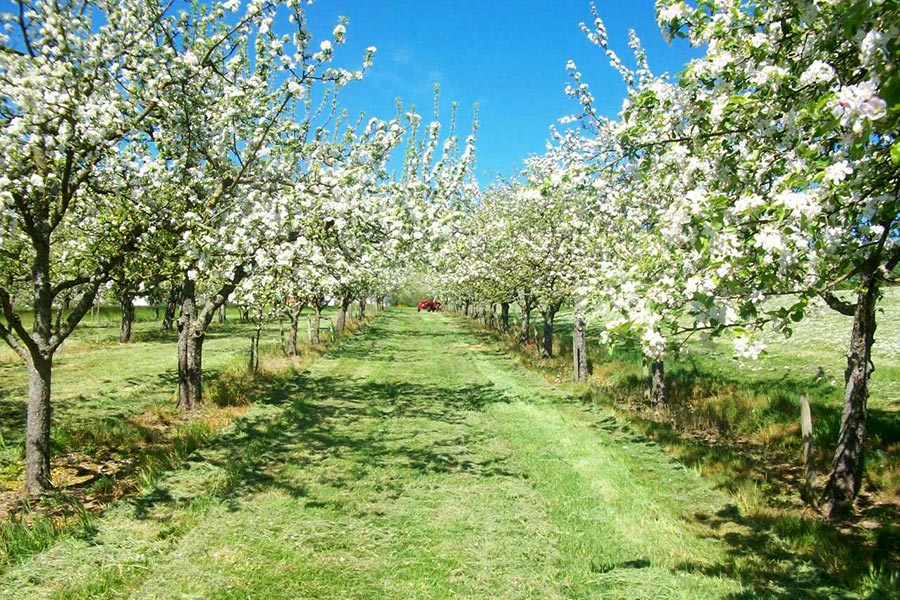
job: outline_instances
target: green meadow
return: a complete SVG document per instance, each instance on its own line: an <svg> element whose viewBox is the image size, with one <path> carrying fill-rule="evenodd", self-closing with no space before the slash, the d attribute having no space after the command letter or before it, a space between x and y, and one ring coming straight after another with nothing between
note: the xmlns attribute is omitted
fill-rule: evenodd
<svg viewBox="0 0 900 600"><path fill-rule="evenodd" d="M683 453L704 448L724 456L736 449L682 439L684 431L716 432L711 415L691 423L675 417L652 419L642 409L641 364L624 348L595 356L590 385L565 385L567 360L538 361L528 353L511 351L500 338L459 316L390 309L328 348L304 346L301 359L289 360L279 355L280 329L277 323L265 329L263 373L251 378L246 372L251 327L237 321L216 326L208 336L207 407L189 419L174 412L174 344L171 334L159 334L151 312L143 313L133 344L114 343L117 324L113 313L76 333L56 365L56 471L68 476L58 497L24 510L13 503L3 533L0 598L894 598L896 568L874 538L817 520L797 507L771 508L767 489ZM788 398L814 379L803 370L819 361L818 343L809 341L811 357L793 373L773 350L751 371L728 357L726 349L699 345L691 362L671 368L673 386L702 382L719 397L736 381L734 395L747 394L759 403L780 393ZM2 356L4 482L10 495L20 475L22 371L11 355ZM796 382L764 393L762 387L738 391L770 368L774 382ZM816 401L818 415L835 402L832 396ZM883 544L893 543L888 528L879 523ZM890 402L874 405L892 421ZM673 393L673 413L678 414L679 393ZM828 380L808 391L831 389ZM739 418L736 427L753 429Z"/></svg>

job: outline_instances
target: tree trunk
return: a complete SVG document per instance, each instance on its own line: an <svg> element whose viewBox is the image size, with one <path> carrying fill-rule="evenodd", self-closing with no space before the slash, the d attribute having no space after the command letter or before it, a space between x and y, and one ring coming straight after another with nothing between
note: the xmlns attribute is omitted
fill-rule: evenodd
<svg viewBox="0 0 900 600"><path fill-rule="evenodd" d="M861 485L864 463L864 443L867 415L868 381L874 369L871 360L871 351L876 327L875 310L878 286L874 276L870 276L866 284L866 289L858 294L845 373L845 390L843 412L838 444L823 498L825 511L829 518L844 516L850 512Z"/></svg>
<svg viewBox="0 0 900 600"><path fill-rule="evenodd" d="M650 389L651 403L655 411L663 409L667 406L668 400L667 389L665 379L664 364L664 360L653 360L651 366L651 374Z"/></svg>
<svg viewBox="0 0 900 600"><path fill-rule="evenodd" d="M251 337L251 342L249 364L249 371L254 375L258 373L259 367L259 341L261 332L262 324L258 323L255 329L254 333Z"/></svg>
<svg viewBox="0 0 900 600"><path fill-rule="evenodd" d="M519 344L522 346L526 346L530 340L530 315L532 308L530 299L526 299L524 302L518 303L522 311L522 319L519 340Z"/></svg>
<svg viewBox="0 0 900 600"><path fill-rule="evenodd" d="M130 295L124 295L120 297L120 302L122 309L122 317L118 341L121 343L128 343L131 339L133 322L135 317L134 302L134 297Z"/></svg>
<svg viewBox="0 0 900 600"><path fill-rule="evenodd" d="M497 326L496 313L496 303L491 303L490 306L489 322L488 325L491 330L495 330Z"/></svg>
<svg viewBox="0 0 900 600"><path fill-rule="evenodd" d="M500 328L503 333L508 332L509 328L509 316L510 302L502 302L501 305Z"/></svg>
<svg viewBox="0 0 900 600"><path fill-rule="evenodd" d="M197 312L195 297L195 285L193 281L187 280L184 285L182 296L182 313L178 320L178 369L179 391L178 408L183 411L188 411L199 407L202 400L202 348L205 332Z"/></svg>
<svg viewBox="0 0 900 600"><path fill-rule="evenodd" d="M352 300L349 296L342 297L335 325L336 335L341 335L343 332L345 327L348 311L351 304Z"/></svg>
<svg viewBox="0 0 900 600"><path fill-rule="evenodd" d="M320 302L316 301L314 305L314 312L310 324L310 340L312 344L320 344L320 335L319 330L321 319L321 312L322 308Z"/></svg>
<svg viewBox="0 0 900 600"><path fill-rule="evenodd" d="M376 306L379 313L385 309L385 297L383 296L379 296L376 300Z"/></svg>
<svg viewBox="0 0 900 600"><path fill-rule="evenodd" d="M297 340L298 332L299 319L304 308L300 306L300 310L292 309L287 313L290 321L290 327L288 337L285 348L285 353L291 357L297 356L298 350Z"/></svg>
<svg viewBox="0 0 900 600"><path fill-rule="evenodd" d="M26 475L25 487L28 494L33 496L45 494L52 489L50 465L51 392L52 357L32 356L27 365L29 375L25 449Z"/></svg>
<svg viewBox="0 0 900 600"><path fill-rule="evenodd" d="M227 324L227 304L223 303L219 309L219 324Z"/></svg>
<svg viewBox="0 0 900 600"><path fill-rule="evenodd" d="M162 331L171 331L175 320L176 312L181 288L173 283L169 291L161 327Z"/></svg>
<svg viewBox="0 0 900 600"><path fill-rule="evenodd" d="M588 375L587 352L585 335L586 325L582 314L576 313L574 320L573 349L574 371L574 378L577 382L586 380Z"/></svg>
<svg viewBox="0 0 900 600"><path fill-rule="evenodd" d="M561 305L561 300L554 303L542 312L543 324L542 348L541 353L542 358L551 358L553 355L553 343L554 323L555 317Z"/></svg>
<svg viewBox="0 0 900 600"><path fill-rule="evenodd" d="M366 302L366 297L364 296L358 300L358 320L361 321L365 318Z"/></svg>

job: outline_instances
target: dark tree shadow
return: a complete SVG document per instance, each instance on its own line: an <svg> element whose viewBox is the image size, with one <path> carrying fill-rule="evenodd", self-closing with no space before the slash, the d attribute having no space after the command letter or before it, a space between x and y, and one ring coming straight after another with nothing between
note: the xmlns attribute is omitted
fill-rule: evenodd
<svg viewBox="0 0 900 600"><path fill-rule="evenodd" d="M694 518L712 531L712 536L724 542L728 548L727 559L716 565L682 563L676 569L712 576L727 577L741 582L748 590L726 596L734 600L749 600L758 598L827 600L860 598L858 590L868 588L867 600L897 598L896 577L888 575L897 568L891 564L883 548L869 546L858 532L840 530L820 520L778 515L743 515L735 505L728 505L714 515L696 514ZM810 548L809 539L816 539L817 545ZM881 577L873 576L873 568L882 573ZM833 568L827 569L822 566L823 559ZM798 552L797 547L808 548ZM897 543L895 539L884 543Z"/></svg>
<svg viewBox="0 0 900 600"><path fill-rule="evenodd" d="M203 462L225 472L227 481L212 492L232 509L239 510L241 499L264 490L279 490L314 506L323 501L311 494L303 480L285 474L285 466L307 472L336 457L346 461L343 469L321 469L329 474L318 482L336 488L348 487L369 474L384 469L406 470L421 474L463 473L479 477L525 477L509 465L506 456L480 453L475 447L485 441L485 433L471 424L471 413L510 399L491 385L444 386L387 380L352 379L295 373L275 380L257 416L246 416L235 422L232 429L190 456L185 468L202 468ZM393 334L385 325L385 315L354 336L352 343L343 344L328 353L330 357L372 360L392 360L401 349L386 339ZM178 481L171 483L162 479L156 489L134 501L137 518L152 518L158 507L193 501L189 494L177 492ZM423 430L434 429L437 433L424 442L417 427L390 427L390 420L418 420ZM394 483L380 490L388 499L402 494L402 484ZM356 427L361 422L385 426Z"/></svg>

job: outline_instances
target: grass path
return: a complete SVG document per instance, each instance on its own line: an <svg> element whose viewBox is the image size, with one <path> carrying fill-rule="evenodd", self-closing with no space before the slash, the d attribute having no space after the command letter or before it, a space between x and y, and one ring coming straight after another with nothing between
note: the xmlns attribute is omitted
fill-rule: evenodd
<svg viewBox="0 0 900 600"><path fill-rule="evenodd" d="M797 564L787 581L743 574L738 548L748 534L722 495L606 414L587 411L479 340L450 317L393 310L285 384L227 432L135 501L118 505L91 527L1 574L0 598L275 598L369 599L392 598L669 598L844 597Z"/></svg>

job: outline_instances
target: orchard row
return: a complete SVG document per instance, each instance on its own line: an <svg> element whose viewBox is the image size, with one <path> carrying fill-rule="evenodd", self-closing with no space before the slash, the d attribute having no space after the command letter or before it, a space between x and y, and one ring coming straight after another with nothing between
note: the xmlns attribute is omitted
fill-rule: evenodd
<svg viewBox="0 0 900 600"><path fill-rule="evenodd" d="M604 336L627 335L638 339L652 367L651 395L658 406L665 404L664 364L690 336L731 336L737 356L756 357L764 348L758 333L767 326L788 335L813 302L823 304L852 319L842 424L824 497L826 513L837 516L850 508L861 486L869 382L878 303L884 288L896 284L900 249L900 26L900 3L826 0L779 1L703 0L693 3L659 0L657 18L665 36L684 39L706 51L675 77L653 74L639 40L631 34L632 61L623 61L610 46L601 17L581 28L623 78L628 94L615 120L598 115L591 89L575 63L568 63L571 82L566 92L580 103L580 112L565 121L577 125L556 132L545 154L529 159L520 177L489 188L457 227L460 234L448 240L435 283L443 298L491 315L500 307L499 327L508 327L509 303L518 303L522 316L522 343L527 342L531 313L540 312L544 322L543 354L550 355L554 317L563 301L576 305L575 349L578 354L586 314L608 314Z"/></svg>
<svg viewBox="0 0 900 600"><path fill-rule="evenodd" d="M203 340L216 312L230 298L236 298L256 322L285 312L294 324L287 352L296 351L297 318L305 305L318 314L325 302L337 298L345 315L352 300L386 295L426 241L438 238L447 205L470 193L474 137L461 142L452 131L444 134L438 121L426 124L412 109L389 120L348 116L337 104L341 88L363 78L376 50L370 46L354 71L334 66L336 49L346 40L344 19L319 41L312 38L299 0L197 3L97 0L83 2L19 1L17 13L1 15L0 83L2 131L0 143L0 336L21 356L29 376L25 449L26 492L37 495L50 490L51 381L54 355L102 293L118 296L127 314L136 296L169 301L169 323L177 316L179 407L188 411L201 403ZM389 176L389 161L402 147L402 175Z"/></svg>

